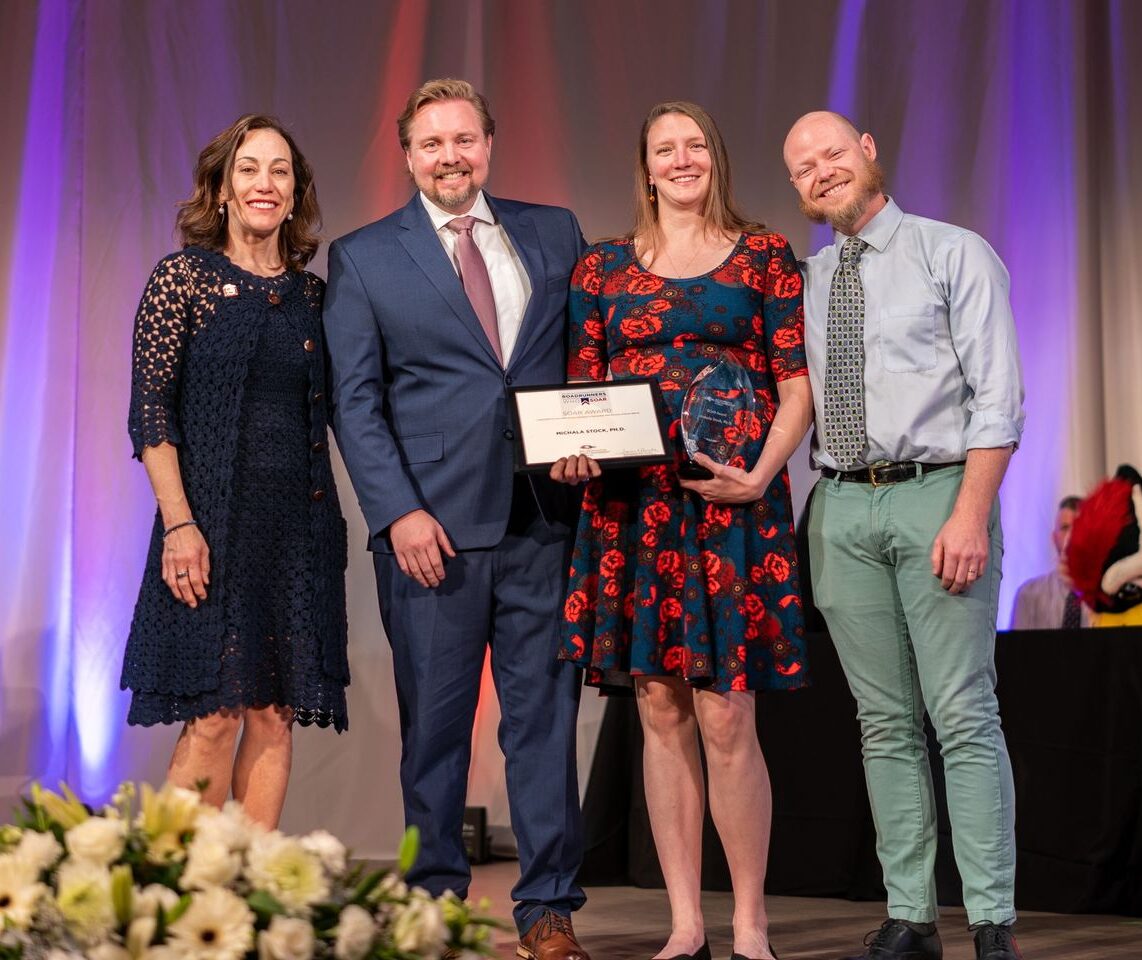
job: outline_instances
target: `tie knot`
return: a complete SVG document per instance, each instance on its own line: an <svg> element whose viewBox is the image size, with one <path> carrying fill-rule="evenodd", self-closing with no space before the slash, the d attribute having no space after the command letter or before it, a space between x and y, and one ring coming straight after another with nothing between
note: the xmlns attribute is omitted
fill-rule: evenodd
<svg viewBox="0 0 1142 960"><path fill-rule="evenodd" d="M859 262L864 251L868 247L868 243L859 237L854 236L848 238L843 244L840 256L842 262L848 264L855 264Z"/></svg>
<svg viewBox="0 0 1142 960"><path fill-rule="evenodd" d="M445 224L447 228L458 234L463 233L470 233L476 220L474 216L463 216L451 220Z"/></svg>

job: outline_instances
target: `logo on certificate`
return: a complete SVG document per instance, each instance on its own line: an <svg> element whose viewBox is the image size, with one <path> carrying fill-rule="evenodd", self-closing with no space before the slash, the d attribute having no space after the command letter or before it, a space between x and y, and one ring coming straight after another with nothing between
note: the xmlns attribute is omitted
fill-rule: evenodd
<svg viewBox="0 0 1142 960"><path fill-rule="evenodd" d="M612 413L612 407L607 388L595 388L593 389L569 390L561 392L561 404L563 417L586 416L593 416Z"/></svg>

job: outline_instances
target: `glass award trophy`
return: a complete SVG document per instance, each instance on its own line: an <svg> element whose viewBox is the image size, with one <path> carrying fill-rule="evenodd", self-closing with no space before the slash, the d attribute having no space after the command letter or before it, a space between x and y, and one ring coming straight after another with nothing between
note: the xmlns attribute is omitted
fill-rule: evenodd
<svg viewBox="0 0 1142 960"><path fill-rule="evenodd" d="M698 453L705 454L718 463L727 464L736 457L749 439L756 409L755 393L747 369L731 355L723 355L718 361L706 367L695 376L684 397L681 412L681 428L683 443L688 459L679 464L678 475L685 479L711 479L713 473L692 459Z"/></svg>

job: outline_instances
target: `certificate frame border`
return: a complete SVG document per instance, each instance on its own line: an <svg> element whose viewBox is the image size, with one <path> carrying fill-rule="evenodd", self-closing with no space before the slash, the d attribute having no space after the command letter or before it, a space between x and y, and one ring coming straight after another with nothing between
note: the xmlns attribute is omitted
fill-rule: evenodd
<svg viewBox="0 0 1142 960"><path fill-rule="evenodd" d="M664 454L639 456L607 458L599 461L604 470L655 464L674 463L675 457L664 422L666 418L666 408L660 385L656 379L646 377L617 380L593 381L578 381L553 384L514 386L508 388L509 406L514 440L513 445L514 469L516 473L548 473L554 461L530 464L526 462L523 432L517 398L518 394L534 392L574 389L649 387L660 440Z"/></svg>

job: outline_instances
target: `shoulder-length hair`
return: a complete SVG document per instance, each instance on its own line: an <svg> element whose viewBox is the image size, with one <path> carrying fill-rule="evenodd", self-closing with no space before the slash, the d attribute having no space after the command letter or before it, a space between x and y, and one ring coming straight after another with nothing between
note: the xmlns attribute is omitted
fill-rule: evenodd
<svg viewBox="0 0 1142 960"><path fill-rule="evenodd" d="M730 164L724 140L714 120L706 110L693 102L674 100L655 104L641 126L635 166L635 213L634 226L626 238L642 245L641 255L652 253L660 236L657 203L650 200L650 173L647 158L648 134L654 122L666 114L680 114L694 121L705 139L712 165L711 183L702 211L702 216L708 232L735 235L744 231L764 231L764 224L747 219L738 209L732 193Z"/></svg>
<svg viewBox="0 0 1142 960"><path fill-rule="evenodd" d="M321 221L312 169L290 134L277 118L268 115L248 114L242 116L210 141L199 154L194 173L194 190L190 198L179 203L176 226L184 246L196 245L206 249L224 252L228 237L226 218L219 210L223 186L230 181L237 151L250 132L267 128L280 134L289 146L295 183L292 219L283 221L279 233L279 247L284 265L291 270L301 270L315 255L320 243L319 232Z"/></svg>

